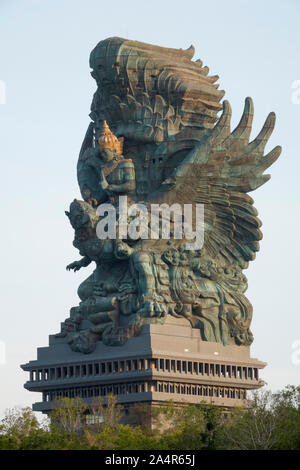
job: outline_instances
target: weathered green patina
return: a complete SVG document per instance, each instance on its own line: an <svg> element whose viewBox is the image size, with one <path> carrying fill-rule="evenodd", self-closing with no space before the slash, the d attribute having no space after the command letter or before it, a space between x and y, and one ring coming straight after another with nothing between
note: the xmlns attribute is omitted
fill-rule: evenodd
<svg viewBox="0 0 300 470"><path fill-rule="evenodd" d="M265 156L263 151L275 125L275 114L270 112L260 133L253 141L249 142L253 116L252 98L246 98L242 119L234 131L230 131L231 109L228 101L223 101L223 110L219 120L217 114L222 108L220 102L225 92L218 90L217 76L210 76L200 60L193 61L194 48L183 50L169 49L118 38L110 38L99 43L91 53L90 64L98 87L92 102L89 126L81 148L78 163L78 179L83 201L74 200L67 214L75 231L74 245L80 252L82 259L66 267L75 271L95 261L96 269L79 287L80 304L72 309L58 336L65 336L73 350L88 353L94 350L97 340L109 345L121 345L131 336L137 335L145 322L162 321L169 315L187 318L193 328L200 328L202 341L220 342L226 345L250 345L253 339L250 329L252 306L244 294L247 288L247 280L243 272L259 249L261 223L251 197L247 193L261 186L271 177L263 172L280 156L281 148L277 147ZM99 239L96 226L101 219L96 209L100 204L109 203L118 209L119 196L127 196L128 204L141 203L150 211L154 204L180 204L202 204L204 208L204 245L199 249L187 249L187 239L162 239L159 227L156 237L145 239L141 236L136 238ZM174 217L171 223L171 235L174 228ZM164 217L160 214L156 223Z"/></svg>

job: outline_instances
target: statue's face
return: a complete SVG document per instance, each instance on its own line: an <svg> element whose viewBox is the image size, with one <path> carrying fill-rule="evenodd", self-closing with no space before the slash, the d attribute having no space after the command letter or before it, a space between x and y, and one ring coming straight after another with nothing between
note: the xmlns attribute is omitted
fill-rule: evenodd
<svg viewBox="0 0 300 470"><path fill-rule="evenodd" d="M70 212L65 212L68 217L73 228L76 230L82 227L90 221L89 215L76 200L71 203L70 208Z"/></svg>
<svg viewBox="0 0 300 470"><path fill-rule="evenodd" d="M112 160L115 154L115 150L108 149L104 148L106 149L101 149L100 152L102 159L106 162L108 162Z"/></svg>

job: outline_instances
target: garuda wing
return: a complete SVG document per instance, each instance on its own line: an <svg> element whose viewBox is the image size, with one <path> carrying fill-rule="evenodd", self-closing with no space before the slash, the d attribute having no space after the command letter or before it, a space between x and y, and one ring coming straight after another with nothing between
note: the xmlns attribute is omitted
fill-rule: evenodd
<svg viewBox="0 0 300 470"><path fill-rule="evenodd" d="M174 203L199 203L204 205L204 252L213 259L217 258L225 265L234 263L243 269L247 267L249 261L255 259L255 254L259 249L259 240L263 237L260 230L261 222L257 216L258 212L253 205L253 200L247 193L256 189L269 180L270 175L265 175L264 171L277 160L281 152L281 147L277 146L268 154L264 155L265 146L274 128L275 122L275 113L269 114L260 133L253 141L249 142L253 116L253 104L251 98L246 98L244 110L241 120L235 130L230 133L231 108L228 101L223 101L223 113L214 128L206 134L202 140L194 146L184 159L151 197L152 201L166 202L170 205Z"/></svg>

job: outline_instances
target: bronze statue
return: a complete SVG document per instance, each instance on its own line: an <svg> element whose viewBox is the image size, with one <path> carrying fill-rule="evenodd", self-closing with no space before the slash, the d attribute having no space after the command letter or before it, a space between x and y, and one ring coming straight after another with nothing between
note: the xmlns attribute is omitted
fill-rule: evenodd
<svg viewBox="0 0 300 470"><path fill-rule="evenodd" d="M67 269L77 270L95 261L96 268L92 275L81 284L78 291L81 301L78 307L73 307L58 336L65 336L73 350L88 353L94 350L97 340L109 345L122 345L130 336L137 335L145 322L164 322L167 315L187 318L193 328L200 329L202 341L221 342L225 345L250 345L253 339L250 329L252 306L244 294L247 288L247 280L243 272L259 249L261 223L251 197L247 193L261 186L271 177L263 172L280 156L281 148L277 146L265 156L263 150L275 126L275 113L270 113L259 135L250 143L250 135L253 117L253 104L251 98L246 99L243 115L236 129L230 130L231 110L228 101L220 102L225 92L218 90L217 76L211 76L200 60L192 61L194 49L182 50L164 48L118 38L109 38L99 43L91 53L90 64L98 87L91 106L91 121L81 148L77 167L79 184L83 201L74 200L67 214L75 231L74 245L80 252L82 259L69 265ZM117 229L121 226L120 196L126 199L128 205L150 214L154 206L158 208L155 223L151 220L137 236L120 234L117 230L115 238L98 238L97 225L106 218L98 211L102 204L109 204L115 209ZM202 246L193 248L187 236L172 237L176 231L175 208L169 221L171 237L161 237L165 209L197 204L204 208L203 232L204 238ZM135 223L132 214L126 214L126 226ZM197 222L193 213L192 224ZM216 116L223 107L221 117ZM155 225L156 232L149 229Z"/></svg>

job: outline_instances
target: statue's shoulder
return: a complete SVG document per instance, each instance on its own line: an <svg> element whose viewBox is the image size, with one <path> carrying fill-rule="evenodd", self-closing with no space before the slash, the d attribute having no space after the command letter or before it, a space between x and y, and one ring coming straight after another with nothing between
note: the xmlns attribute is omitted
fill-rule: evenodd
<svg viewBox="0 0 300 470"><path fill-rule="evenodd" d="M119 165L125 167L132 167L134 166L133 162L131 158L125 158L123 157L120 161Z"/></svg>

